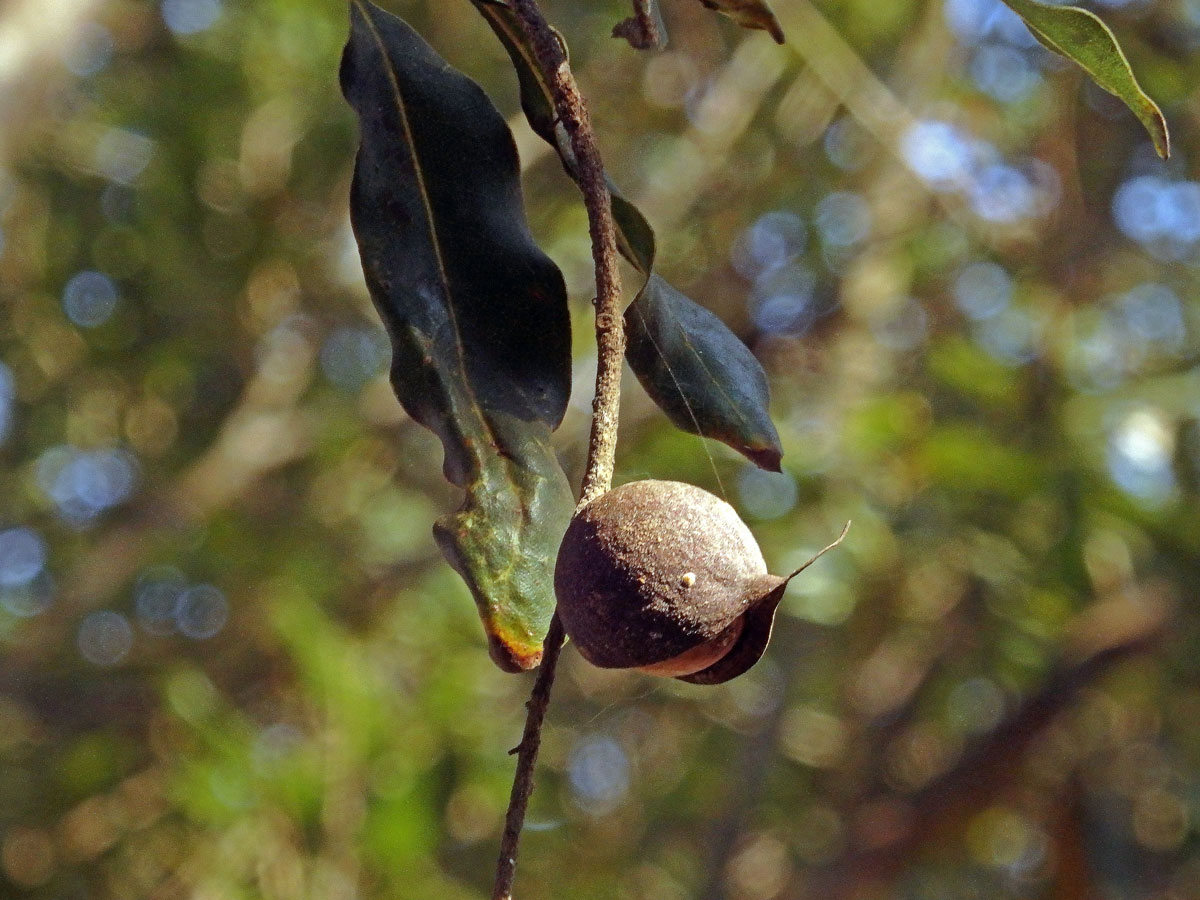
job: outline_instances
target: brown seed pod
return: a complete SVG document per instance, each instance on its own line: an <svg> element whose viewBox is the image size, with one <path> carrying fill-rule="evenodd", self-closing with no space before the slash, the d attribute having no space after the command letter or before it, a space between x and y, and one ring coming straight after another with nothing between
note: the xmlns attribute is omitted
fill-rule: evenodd
<svg viewBox="0 0 1200 900"><path fill-rule="evenodd" d="M740 675L759 661L769 640L775 613L789 579L770 575L753 535L728 503L697 487L679 482L648 480L621 485L591 503L575 515L560 546L554 578L559 613L568 634L585 658L600 668L634 668L697 683L716 684Z"/></svg>

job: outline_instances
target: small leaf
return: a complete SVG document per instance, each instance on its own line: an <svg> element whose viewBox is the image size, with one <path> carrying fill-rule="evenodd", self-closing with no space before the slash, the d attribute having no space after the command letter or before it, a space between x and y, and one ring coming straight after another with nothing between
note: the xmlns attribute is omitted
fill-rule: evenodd
<svg viewBox="0 0 1200 900"><path fill-rule="evenodd" d="M1125 56L1112 32L1105 23L1090 11L1076 7L1051 5L1034 0L1004 0L1023 20L1037 39L1049 49L1073 61L1082 67L1097 85L1121 99L1137 117L1149 134L1159 155L1167 159L1170 151L1168 127L1161 110L1139 85Z"/></svg>
<svg viewBox="0 0 1200 900"><path fill-rule="evenodd" d="M782 452L778 436L769 414L767 381L763 369L751 352L716 315L692 301L656 275L651 275L645 287L625 313L628 344L626 356L643 387L676 426L687 432L721 440L766 470L779 471Z"/></svg>
<svg viewBox="0 0 1200 900"><path fill-rule="evenodd" d="M779 21L765 0L699 0L703 5L728 17L741 26L750 29L759 29L767 31L777 43L782 44L785 39Z"/></svg>
<svg viewBox="0 0 1200 900"><path fill-rule="evenodd" d="M618 251L647 278L652 272L656 254L656 240L654 231L638 208L625 198L609 179L608 184L610 191L612 212L617 231Z"/></svg>
<svg viewBox="0 0 1200 900"><path fill-rule="evenodd" d="M570 387L570 337L565 285L560 272L532 241L524 215L515 145L504 121L478 85L451 68L406 23L363 0L351 0L351 30L340 71L342 90L360 120L361 140L351 190L351 217L369 290L393 343L392 384L401 403L414 419L434 431L443 444L445 477L466 490L463 507L438 521L434 532L442 551L472 589L497 664L510 671L535 667L554 605L552 574L558 544L572 513L573 497L548 440L564 414Z"/></svg>

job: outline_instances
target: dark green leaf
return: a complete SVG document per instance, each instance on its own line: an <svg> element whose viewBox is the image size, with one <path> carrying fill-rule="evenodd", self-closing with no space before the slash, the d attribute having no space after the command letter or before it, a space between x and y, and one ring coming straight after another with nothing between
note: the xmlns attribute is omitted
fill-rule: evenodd
<svg viewBox="0 0 1200 900"><path fill-rule="evenodd" d="M611 198L611 208L617 231L618 250L644 276L649 277L653 269L656 253L656 240L654 231L638 208L625 198L609 178L608 182Z"/></svg>
<svg viewBox="0 0 1200 900"><path fill-rule="evenodd" d="M778 436L769 416L767 382L761 366L749 350L716 315L687 298L657 275L651 275L644 289L625 313L628 343L627 357L641 384L677 427L689 432L715 438L736 449L764 469L779 471L782 452Z"/></svg>
<svg viewBox="0 0 1200 900"><path fill-rule="evenodd" d="M765 0L699 0L703 5L728 17L744 28L767 30L777 43L784 44L784 35L778 19Z"/></svg>
<svg viewBox="0 0 1200 900"><path fill-rule="evenodd" d="M573 508L572 494L548 441L564 413L570 387L570 345L565 285L557 267L534 244L524 218L515 145L503 119L477 84L448 66L407 24L362 0L352 0L350 37L341 65L342 91L359 116L361 140L351 192L351 215L370 292L393 343L392 384L401 403L414 419L434 431L443 443L445 477L467 490L463 507L438 522L434 530L442 551L469 584L484 622L495 660L513 671L536 665L553 607L552 574L557 547Z"/></svg>
<svg viewBox="0 0 1200 900"><path fill-rule="evenodd" d="M718 318L653 274L656 252L655 233L642 213L610 181L611 207L617 230L618 250L648 279L625 315L629 341L626 357L640 382L673 422L686 431L726 442L765 468L778 470L781 453L778 437L769 419L766 380L760 365L740 341ZM574 157L563 129L556 124L552 93L540 72L517 19L506 5L495 0L472 0L501 40L518 72L522 106L533 129L556 150L568 174L576 178Z"/></svg>
<svg viewBox="0 0 1200 900"><path fill-rule="evenodd" d="M1161 110L1139 85L1126 58L1115 37L1107 25L1090 11L1076 7L1051 5L1033 0L1004 0L1020 16L1037 39L1049 49L1079 64L1099 86L1121 99L1134 113L1148 132L1160 156L1166 158L1170 153L1168 128Z"/></svg>

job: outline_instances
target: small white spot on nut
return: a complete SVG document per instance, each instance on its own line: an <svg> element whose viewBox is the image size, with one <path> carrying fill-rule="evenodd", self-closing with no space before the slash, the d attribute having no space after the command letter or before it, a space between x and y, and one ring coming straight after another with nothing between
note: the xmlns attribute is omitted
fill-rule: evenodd
<svg viewBox="0 0 1200 900"><path fill-rule="evenodd" d="M689 588L696 582L696 574L692 572L685 572L680 578L680 583L682 587Z"/></svg>

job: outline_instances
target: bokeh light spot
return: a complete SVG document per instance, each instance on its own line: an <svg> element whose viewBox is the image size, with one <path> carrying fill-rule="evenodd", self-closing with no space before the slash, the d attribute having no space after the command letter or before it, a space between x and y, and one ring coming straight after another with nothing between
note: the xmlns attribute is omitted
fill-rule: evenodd
<svg viewBox="0 0 1200 900"><path fill-rule="evenodd" d="M1132 334L1145 341L1158 344L1163 350L1176 351L1183 347L1186 335L1183 307L1178 296L1171 288L1159 283L1144 283L1133 288L1118 300L1117 309L1121 324Z"/></svg>
<svg viewBox="0 0 1200 900"><path fill-rule="evenodd" d="M67 317L76 325L85 328L95 328L105 323L111 317L117 306L119 296L115 283L104 273L86 269L72 277L65 286L62 295L62 305Z"/></svg>
<svg viewBox="0 0 1200 900"><path fill-rule="evenodd" d="M966 839L972 855L979 863L1004 870L1014 875L1019 875L1031 871L1045 859L1048 848L1048 838L1042 829L1012 809L996 806L977 814L968 825Z"/></svg>
<svg viewBox="0 0 1200 900"><path fill-rule="evenodd" d="M100 137L95 149L95 166L106 178L115 183L127 186L133 183L146 168L154 154L155 142L143 134L118 128L110 128Z"/></svg>
<svg viewBox="0 0 1200 900"><path fill-rule="evenodd" d="M164 23L173 32L180 35L190 35L206 30L216 23L222 13L222 5L220 0L162 0L161 11Z"/></svg>
<svg viewBox="0 0 1200 900"><path fill-rule="evenodd" d="M856 171L862 168L869 158L870 140L860 125L848 116L832 123L826 131L823 143L825 154L833 165L845 171Z"/></svg>
<svg viewBox="0 0 1200 900"><path fill-rule="evenodd" d="M54 874L56 861L55 844L52 834L43 829L20 826L11 826L6 829L0 842L0 864L6 877L18 886L18 890L37 888L49 881Z"/></svg>
<svg viewBox="0 0 1200 900"><path fill-rule="evenodd" d="M798 489L794 478L786 471L777 473L764 471L754 466L747 465L738 473L737 486L741 508L747 516L757 519L765 520L778 518L793 510L798 498Z"/></svg>
<svg viewBox="0 0 1200 900"><path fill-rule="evenodd" d="M1184 259L1194 253L1200 241L1200 181L1171 181L1150 174L1129 179L1118 188L1112 201L1112 214L1117 227L1129 238L1143 245L1158 258L1172 260Z"/></svg>
<svg viewBox="0 0 1200 900"><path fill-rule="evenodd" d="M1000 223L1010 223L1034 216L1037 211L1037 199L1035 186L1025 174L1015 167L1000 162L984 167L975 177L968 192L973 209L983 220Z"/></svg>
<svg viewBox="0 0 1200 900"><path fill-rule="evenodd" d="M137 460L127 451L117 448L107 448L87 451L68 445L59 445L46 451L38 458L35 468L35 478L43 493L53 501L60 516L75 527L86 527L102 512L125 501L132 495L137 479Z"/></svg>
<svg viewBox="0 0 1200 900"><path fill-rule="evenodd" d="M197 640L204 640L212 637L221 631L228 619L228 602L224 594L214 586L207 584L202 584L189 589L180 597L175 615L176 625L182 635Z"/></svg>
<svg viewBox="0 0 1200 900"><path fill-rule="evenodd" d="M84 618L79 627L77 635L77 646L81 654L88 662L101 667L113 666L124 660L132 648L133 642L133 628L126 617L114 611L102 610L90 614Z"/></svg>
<svg viewBox="0 0 1200 900"><path fill-rule="evenodd" d="M897 305L896 311L885 319L875 324L873 330L877 340L885 346L894 351L905 351L910 350L922 344L928 336L929 318L924 306L914 298L908 298Z"/></svg>
<svg viewBox="0 0 1200 900"><path fill-rule="evenodd" d="M783 268L766 273L755 280L755 285L750 298L751 316L756 326L764 332L797 335L805 333L816 318L816 310L813 302L817 280L815 274L808 268L797 262Z"/></svg>
<svg viewBox="0 0 1200 900"><path fill-rule="evenodd" d="M593 815L603 815L611 811L619 805L629 791L631 774L629 758L619 744L611 737L600 735L591 735L583 738L573 747L567 762L567 772L570 786L575 800L581 808Z"/></svg>
<svg viewBox="0 0 1200 900"><path fill-rule="evenodd" d="M1057 197L1060 179L1056 169L1041 161L1033 159L1022 162L1020 167L1004 162L998 149L992 144L972 137L957 125L938 120L918 120L901 137L901 155L910 169L934 191L959 193L965 196L974 212L985 221L1008 224L1044 214L1052 208Z"/></svg>
<svg viewBox="0 0 1200 900"><path fill-rule="evenodd" d="M1163 502L1171 496L1175 488L1175 481L1172 465L1174 450L1174 435L1166 419L1157 409L1139 408L1126 415L1111 433L1107 454L1109 470L1114 481L1126 492L1140 499L1154 504Z"/></svg>
<svg viewBox="0 0 1200 900"><path fill-rule="evenodd" d="M872 222L870 206L862 196L854 192L836 191L827 195L819 201L816 207L814 222L825 244L837 247L848 247L859 243L866 239L870 233Z"/></svg>
<svg viewBox="0 0 1200 900"><path fill-rule="evenodd" d="M348 392L356 392L383 369L389 359L389 347L386 335L380 328L357 326L343 326L333 331L321 347L320 360L322 371L334 385Z"/></svg>
<svg viewBox="0 0 1200 900"><path fill-rule="evenodd" d="M99 73L110 64L114 50L114 42L112 34L108 29L96 22L86 22L79 27L74 37L61 52L64 66L73 74L80 77L89 77Z"/></svg>
<svg viewBox="0 0 1200 900"><path fill-rule="evenodd" d="M0 361L0 446L6 440L11 429L13 417L13 410L15 399L15 381L11 371L4 363Z"/></svg>
<svg viewBox="0 0 1200 900"><path fill-rule="evenodd" d="M1019 101L1028 96L1042 81L1041 75L1021 50L1006 44L986 43L979 47L970 64L969 71L974 82L981 90L1000 102L1007 103Z"/></svg>
<svg viewBox="0 0 1200 900"><path fill-rule="evenodd" d="M31 618L44 612L53 604L54 582L44 570L29 582L13 586L0 586L0 607L13 616L19 618Z"/></svg>
<svg viewBox="0 0 1200 900"><path fill-rule="evenodd" d="M1039 324L1028 312L1018 307L1007 307L995 315L977 323L974 330L975 339L988 353L1005 364L1017 366L1027 363L1035 357L1037 344L1041 329Z"/></svg>
<svg viewBox="0 0 1200 900"><path fill-rule="evenodd" d="M0 531L0 587L16 587L28 584L43 570L47 555L46 546L41 536L31 529L24 527L14 527Z"/></svg>
<svg viewBox="0 0 1200 900"><path fill-rule="evenodd" d="M991 262L974 262L962 268L956 276L953 287L953 295L957 305L970 319L981 320L990 318L1002 312L1010 303L1013 291L1012 278L1002 266Z"/></svg>
<svg viewBox="0 0 1200 900"><path fill-rule="evenodd" d="M995 39L1015 46L1030 47L1036 42L1017 14L999 0L946 0L943 12L948 25L960 40L968 44L976 44L987 39Z"/></svg>
<svg viewBox="0 0 1200 900"><path fill-rule="evenodd" d="M735 269L748 281L781 269L803 251L806 243L806 234L803 220L795 213L784 211L772 211L761 216L736 240L732 253L732 262Z"/></svg>
<svg viewBox="0 0 1200 900"><path fill-rule="evenodd" d="M968 139L962 131L949 123L932 120L923 120L916 123L907 130L901 139L901 152L906 163L921 179L929 184L936 190L950 190L967 183L971 162L971 149Z"/></svg>
<svg viewBox="0 0 1200 900"><path fill-rule="evenodd" d="M174 633L176 626L176 615L182 597L187 589L187 582L182 572L169 565L150 569L142 573L137 580L134 590L134 608L139 623L144 631L161 637Z"/></svg>

